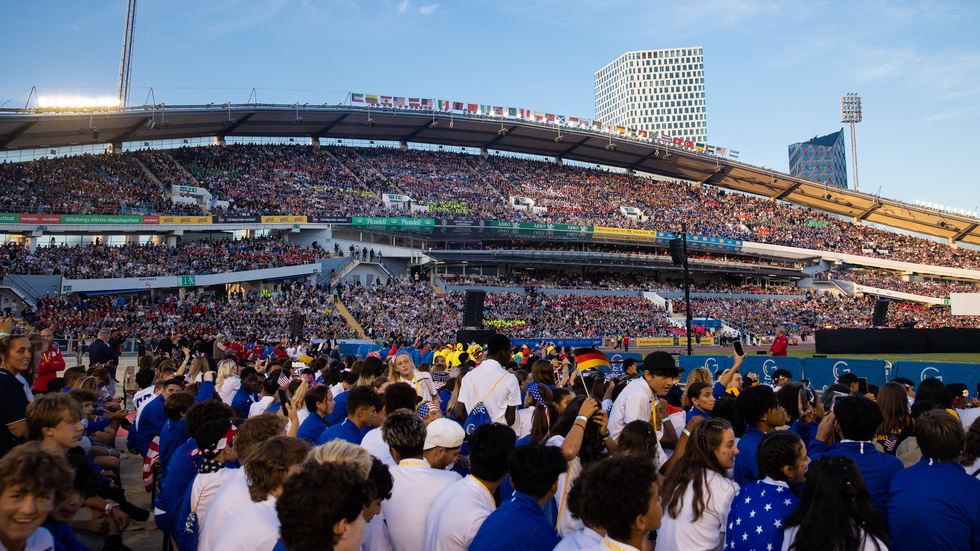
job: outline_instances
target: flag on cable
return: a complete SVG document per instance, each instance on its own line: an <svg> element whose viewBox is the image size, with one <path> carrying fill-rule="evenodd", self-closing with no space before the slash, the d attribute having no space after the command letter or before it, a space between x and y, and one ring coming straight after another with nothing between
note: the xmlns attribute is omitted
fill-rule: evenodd
<svg viewBox="0 0 980 551"><path fill-rule="evenodd" d="M420 102L420 107L425 108L431 108L433 104L434 100L430 99L423 98Z"/></svg>
<svg viewBox="0 0 980 551"><path fill-rule="evenodd" d="M466 110L474 113L478 111L478 105L476 104L467 104Z"/></svg>
<svg viewBox="0 0 980 551"><path fill-rule="evenodd" d="M661 134L660 136L660 140L667 143L672 143L672 137L666 134Z"/></svg>
<svg viewBox="0 0 980 551"><path fill-rule="evenodd" d="M601 351L595 348L579 348L574 350L574 354L576 359L576 366L579 371L591 369L599 369L606 368L605 371L611 371L611 365L606 355Z"/></svg>
<svg viewBox="0 0 980 551"><path fill-rule="evenodd" d="M644 130L640 130L639 133L639 138L644 139L648 139L648 131Z"/></svg>
<svg viewBox="0 0 980 551"><path fill-rule="evenodd" d="M381 96L381 101L379 102L383 105L386 105L391 106L392 104L392 100L393 98L389 96Z"/></svg>
<svg viewBox="0 0 980 551"><path fill-rule="evenodd" d="M567 125L568 123L568 118L565 116L561 115L557 115L557 123L563 125Z"/></svg>
<svg viewBox="0 0 980 551"><path fill-rule="evenodd" d="M544 120L545 116L545 113L534 111L533 116L534 120Z"/></svg>
<svg viewBox="0 0 980 551"><path fill-rule="evenodd" d="M576 117L569 117L567 123L568 121L568 125L572 126L576 126L580 125L580 119Z"/></svg>
<svg viewBox="0 0 980 551"><path fill-rule="evenodd" d="M373 104L378 104L378 96L376 95L366 95L365 98L366 103Z"/></svg>
<svg viewBox="0 0 980 551"><path fill-rule="evenodd" d="M695 147L694 146L694 142L690 140L684 140L684 144L683 142L684 147L691 148Z"/></svg>
<svg viewBox="0 0 980 551"><path fill-rule="evenodd" d="M492 108L490 105L479 105L478 112L482 114L491 114Z"/></svg>
<svg viewBox="0 0 980 551"><path fill-rule="evenodd" d="M416 108L420 106L420 102L419 98L409 98L408 103L409 103L409 107L413 107Z"/></svg>
<svg viewBox="0 0 980 551"><path fill-rule="evenodd" d="M364 101L364 94L356 93L352 93L351 96L351 100L352 102L356 102L363 103Z"/></svg>
<svg viewBox="0 0 980 551"><path fill-rule="evenodd" d="M730 150L729 153L729 157L737 159L738 157L739 159L739 152L734 150Z"/></svg>
<svg viewBox="0 0 980 551"><path fill-rule="evenodd" d="M442 100L438 100L437 103L437 108L440 110L449 110L451 106L449 101Z"/></svg>
<svg viewBox="0 0 980 551"><path fill-rule="evenodd" d="M672 140L673 145L683 145L684 141L682 138L676 137Z"/></svg>
<svg viewBox="0 0 980 551"><path fill-rule="evenodd" d="M497 106L493 106L493 114L496 116L503 116L504 114L504 107Z"/></svg>
<svg viewBox="0 0 980 551"><path fill-rule="evenodd" d="M708 153L714 153L715 151L715 146L711 145L705 145L705 151Z"/></svg>
<svg viewBox="0 0 980 551"><path fill-rule="evenodd" d="M452 107L453 110L461 111L464 110L464 104L461 102L453 102Z"/></svg>
<svg viewBox="0 0 980 551"><path fill-rule="evenodd" d="M517 117L518 115L518 108L509 107L507 108L508 116L513 117Z"/></svg>
<svg viewBox="0 0 980 551"><path fill-rule="evenodd" d="M602 123L598 120L594 120L592 124L593 128L597 130L601 129L602 125Z"/></svg>
<svg viewBox="0 0 980 551"><path fill-rule="evenodd" d="M705 145L701 143L696 143L695 145L695 149L700 151L704 151L705 149Z"/></svg>
<svg viewBox="0 0 980 551"><path fill-rule="evenodd" d="M716 155L721 156L725 156L726 152L726 148L722 147L716 147L714 151Z"/></svg>
<svg viewBox="0 0 980 551"><path fill-rule="evenodd" d="M406 105L405 98L403 97L394 97L393 102L395 107L405 107Z"/></svg>

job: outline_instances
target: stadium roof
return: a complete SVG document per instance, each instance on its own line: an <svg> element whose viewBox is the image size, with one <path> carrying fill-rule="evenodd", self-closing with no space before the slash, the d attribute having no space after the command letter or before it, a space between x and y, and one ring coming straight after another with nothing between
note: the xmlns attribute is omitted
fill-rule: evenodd
<svg viewBox="0 0 980 551"><path fill-rule="evenodd" d="M346 106L276 105L212 105L142 107L91 112L74 109L0 109L0 149L8 150L65 147L81 144L112 143L120 147L124 142L209 137L280 137L370 140L425 143L448 146L461 146L544 156L623 168L708 184L785 201L862 221L867 221L949 240L980 244L980 219L912 205L851 190L835 188L768 169L686 149L599 132L515 119L415 109L374 109Z"/></svg>

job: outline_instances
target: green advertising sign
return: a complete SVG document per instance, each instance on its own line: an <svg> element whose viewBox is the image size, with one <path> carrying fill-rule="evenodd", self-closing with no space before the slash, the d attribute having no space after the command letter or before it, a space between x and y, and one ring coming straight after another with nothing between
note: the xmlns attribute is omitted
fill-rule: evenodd
<svg viewBox="0 0 980 551"><path fill-rule="evenodd" d="M141 216L95 215L61 215L61 224L72 224L85 225L89 224L116 225L142 225L143 221Z"/></svg>
<svg viewBox="0 0 980 551"><path fill-rule="evenodd" d="M191 275L189 276L181 276L181 280L180 285L183 286L196 286L196 276Z"/></svg>
<svg viewBox="0 0 980 551"><path fill-rule="evenodd" d="M0 223L19 223L19 218L18 214L8 213L0 213Z"/></svg>
<svg viewBox="0 0 980 551"><path fill-rule="evenodd" d="M434 219L398 218L374 217L354 217L352 220L352 226L389 226L412 227L434 227Z"/></svg>

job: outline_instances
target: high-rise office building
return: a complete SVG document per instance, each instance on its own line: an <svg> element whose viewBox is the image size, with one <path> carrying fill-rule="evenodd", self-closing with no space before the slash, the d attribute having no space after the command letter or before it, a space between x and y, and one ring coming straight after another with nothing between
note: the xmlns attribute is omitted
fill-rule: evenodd
<svg viewBox="0 0 980 551"><path fill-rule="evenodd" d="M846 162L843 129L841 131L820 137L816 137L808 141L788 145L790 171L792 175L840 188L847 188Z"/></svg>
<svg viewBox="0 0 980 551"><path fill-rule="evenodd" d="M706 111L702 47L633 51L627 52L595 73L595 119L605 124L648 131L651 136L660 133L704 143L707 139Z"/></svg>

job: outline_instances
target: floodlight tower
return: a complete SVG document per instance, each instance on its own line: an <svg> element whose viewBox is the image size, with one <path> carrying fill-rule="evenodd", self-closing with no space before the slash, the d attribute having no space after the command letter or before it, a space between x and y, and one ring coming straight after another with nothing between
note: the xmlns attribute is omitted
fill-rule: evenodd
<svg viewBox="0 0 980 551"><path fill-rule="evenodd" d="M117 87L117 96L119 107L126 107L128 103L130 84L132 58L133 54L133 40L135 25L135 21L137 0L128 0L128 5L120 67L119 77Z"/></svg>
<svg viewBox="0 0 980 551"><path fill-rule="evenodd" d="M840 98L841 120L842 123L849 123L850 129L852 158L854 178L854 187L855 191L860 191L858 175L858 166L856 142L856 133L855 124L862 122L862 109L860 96L856 93L849 93Z"/></svg>

